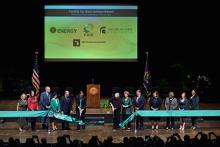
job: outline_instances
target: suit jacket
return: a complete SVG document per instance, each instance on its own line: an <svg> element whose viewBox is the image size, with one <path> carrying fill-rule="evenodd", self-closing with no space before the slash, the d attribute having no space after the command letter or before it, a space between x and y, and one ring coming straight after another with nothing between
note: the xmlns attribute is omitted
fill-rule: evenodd
<svg viewBox="0 0 220 147"><path fill-rule="evenodd" d="M137 101L137 97L135 97L134 102L134 106L140 108L137 110L144 110L145 98L141 95Z"/></svg>
<svg viewBox="0 0 220 147"><path fill-rule="evenodd" d="M150 110L152 110L152 108L160 110L160 107L161 107L161 99L159 98L152 97L150 98L149 105L150 106ZM151 107L153 107L151 108Z"/></svg>
<svg viewBox="0 0 220 147"><path fill-rule="evenodd" d="M181 100L180 98L178 102L179 106L179 109L182 110L189 110L189 100L185 99L187 100L181 101Z"/></svg>
<svg viewBox="0 0 220 147"><path fill-rule="evenodd" d="M190 100L191 109L194 110L198 110L199 108L199 96L198 95L194 95L196 96L192 96L189 100Z"/></svg>
<svg viewBox="0 0 220 147"><path fill-rule="evenodd" d="M71 109L72 105L71 97L64 98L66 97L64 96L62 97L61 98L61 111L63 111L65 115L66 114L70 114L70 112L72 108Z"/></svg>
<svg viewBox="0 0 220 147"><path fill-rule="evenodd" d="M86 98L84 97L80 97L78 94L76 97L76 111L78 111L78 106L80 106L80 98L81 100L81 109L84 109L85 112L86 106Z"/></svg>
<svg viewBox="0 0 220 147"><path fill-rule="evenodd" d="M42 92L40 96L40 101L41 109L44 110L49 110L45 107L48 106L50 105L51 96L49 93L47 96L46 92Z"/></svg>
<svg viewBox="0 0 220 147"><path fill-rule="evenodd" d="M50 108L51 111L56 112L58 112L56 111L60 112L60 103L59 99L52 98L50 104L51 107ZM57 102L56 103L56 101L57 101Z"/></svg>
<svg viewBox="0 0 220 147"><path fill-rule="evenodd" d="M177 100L178 99L174 98L170 101L170 99L168 96L165 101L165 106L166 110L173 110L177 109L178 105Z"/></svg>

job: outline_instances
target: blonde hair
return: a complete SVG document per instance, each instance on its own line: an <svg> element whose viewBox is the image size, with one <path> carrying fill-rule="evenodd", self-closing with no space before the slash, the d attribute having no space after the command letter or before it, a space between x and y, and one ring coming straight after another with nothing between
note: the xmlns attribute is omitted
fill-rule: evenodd
<svg viewBox="0 0 220 147"><path fill-rule="evenodd" d="M23 95L24 96L26 100L27 96L25 93L22 93L20 97L22 100Z"/></svg>

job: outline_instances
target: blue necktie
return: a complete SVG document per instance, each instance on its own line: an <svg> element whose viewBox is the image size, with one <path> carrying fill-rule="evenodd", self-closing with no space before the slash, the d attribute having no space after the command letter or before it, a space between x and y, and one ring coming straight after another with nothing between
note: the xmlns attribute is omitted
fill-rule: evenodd
<svg viewBox="0 0 220 147"><path fill-rule="evenodd" d="M83 108L81 107L82 105L81 104L82 100L80 97L80 108Z"/></svg>

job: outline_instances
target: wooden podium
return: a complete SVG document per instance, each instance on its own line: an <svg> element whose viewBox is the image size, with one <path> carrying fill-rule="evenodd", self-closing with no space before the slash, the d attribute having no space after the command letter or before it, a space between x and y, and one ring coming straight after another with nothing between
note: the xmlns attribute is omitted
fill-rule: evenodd
<svg viewBox="0 0 220 147"><path fill-rule="evenodd" d="M100 108L100 85L98 84L87 84L87 107L90 108Z"/></svg>

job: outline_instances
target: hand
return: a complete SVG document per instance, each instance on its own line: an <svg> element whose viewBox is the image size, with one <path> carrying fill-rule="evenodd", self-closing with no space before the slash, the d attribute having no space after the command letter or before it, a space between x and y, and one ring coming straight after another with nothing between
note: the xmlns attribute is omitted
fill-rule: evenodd
<svg viewBox="0 0 220 147"><path fill-rule="evenodd" d="M140 107L135 107L136 110L140 109L138 108Z"/></svg>
<svg viewBox="0 0 220 147"><path fill-rule="evenodd" d="M127 105L123 105L124 109L125 108L129 107Z"/></svg>
<svg viewBox="0 0 220 147"><path fill-rule="evenodd" d="M61 110L61 114L64 114L63 110L62 112Z"/></svg>
<svg viewBox="0 0 220 147"><path fill-rule="evenodd" d="M50 109L50 106L46 106L47 109Z"/></svg>
<svg viewBox="0 0 220 147"><path fill-rule="evenodd" d="M71 109L70 114L73 114L73 111Z"/></svg>

